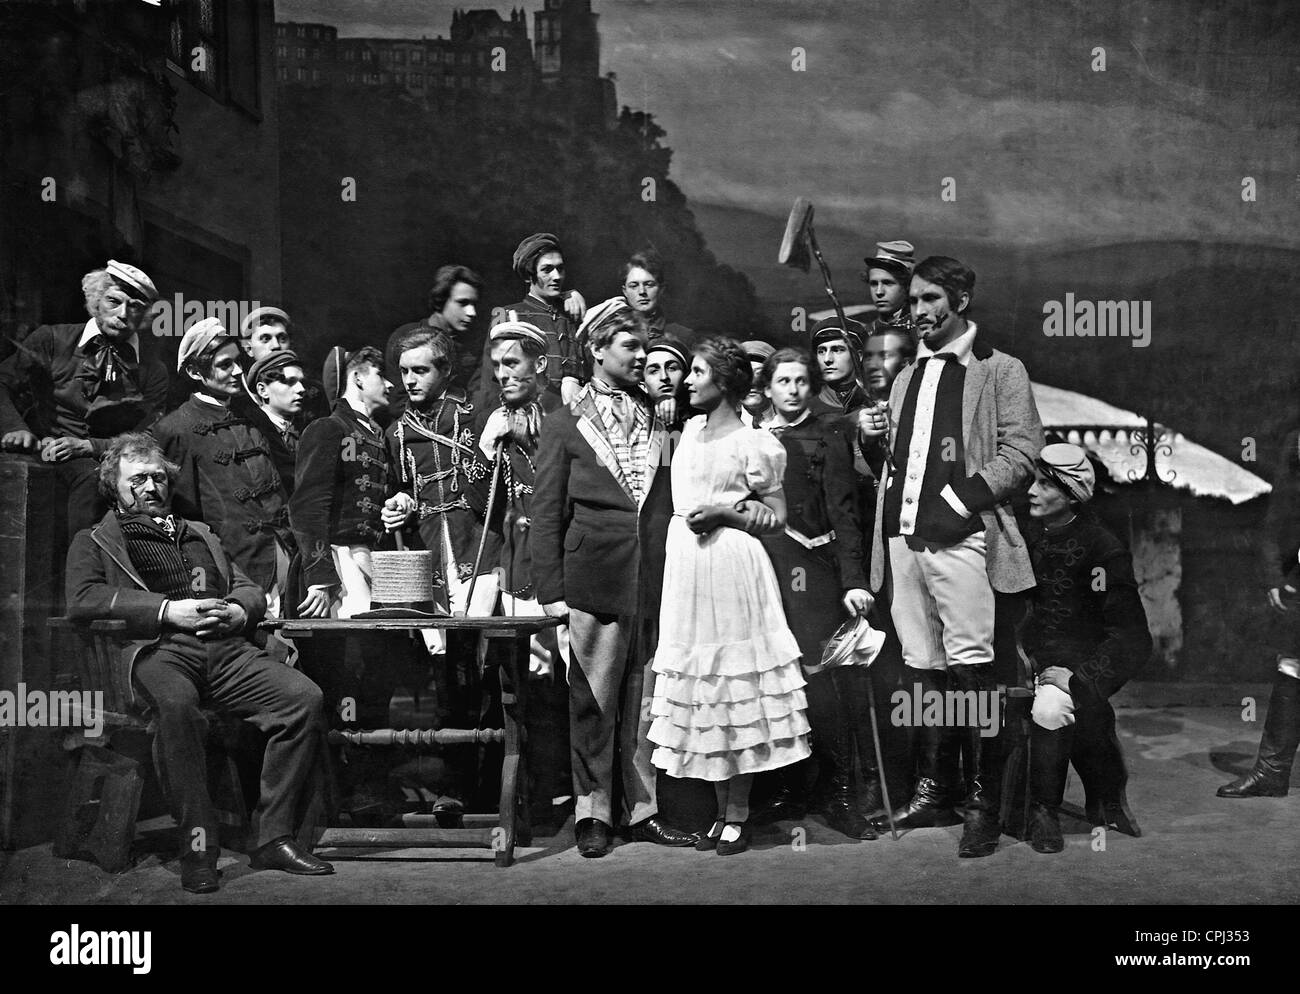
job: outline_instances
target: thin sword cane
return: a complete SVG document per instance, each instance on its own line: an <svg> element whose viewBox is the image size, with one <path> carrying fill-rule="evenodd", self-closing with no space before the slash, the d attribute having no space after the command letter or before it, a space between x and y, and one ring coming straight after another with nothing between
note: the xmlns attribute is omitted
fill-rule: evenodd
<svg viewBox="0 0 1300 994"><path fill-rule="evenodd" d="M505 440L501 439L495 444L491 480L482 529L466 599L464 615L469 616L473 593L476 585L487 538L489 521L495 503L500 473L500 466L503 456Z"/></svg>
<svg viewBox="0 0 1300 994"><path fill-rule="evenodd" d="M898 836L894 821L894 815L888 792L887 781L887 772L882 753L875 703L874 690L869 667L866 676L869 710L874 748L877 760L877 767L879 771L882 795L890 826L891 836L897 842Z"/></svg>

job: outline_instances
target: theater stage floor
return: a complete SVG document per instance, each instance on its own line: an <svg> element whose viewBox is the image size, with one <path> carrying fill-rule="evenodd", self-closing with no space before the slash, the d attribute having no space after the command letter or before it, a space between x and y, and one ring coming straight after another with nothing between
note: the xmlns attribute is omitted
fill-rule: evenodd
<svg viewBox="0 0 1300 994"><path fill-rule="evenodd" d="M1252 762L1261 726L1241 721L1240 698L1255 694L1262 712L1268 689L1144 684L1128 688L1117 702L1120 734L1132 771L1128 798L1145 834L1139 840L1110 833L1103 850L1083 823L1067 824L1067 849L1060 855L1044 856L1006 836L995 856L975 861L955 858L959 828L916 830L895 841L849 842L812 817L801 841L792 823L760 830L750 853L724 858L691 850L667 850L643 843L620 845L603 860L582 859L572 845L572 820L553 839L541 838L508 870L477 860L338 861L335 877L307 879L251 871L243 854L222 857L223 887L216 895L195 897L180 891L177 864L149 856L123 875L106 874L90 863L54 859L47 845L0 855L0 903L261 904L416 903L803 903L1212 903L1297 903L1300 895L1300 775L1287 799L1217 800L1214 789ZM1082 803L1076 778L1066 800Z"/></svg>

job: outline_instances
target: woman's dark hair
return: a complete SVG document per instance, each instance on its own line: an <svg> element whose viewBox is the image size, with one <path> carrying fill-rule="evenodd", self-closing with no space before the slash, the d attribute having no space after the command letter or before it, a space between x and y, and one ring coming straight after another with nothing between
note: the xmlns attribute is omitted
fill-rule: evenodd
<svg viewBox="0 0 1300 994"><path fill-rule="evenodd" d="M750 361L739 342L729 338L717 336L706 338L694 346L692 353L704 360L710 369L713 381L719 388L729 403L736 404L750 391L753 381L753 372Z"/></svg>
<svg viewBox="0 0 1300 994"><path fill-rule="evenodd" d="M445 265L436 271L433 285L428 294L428 305L431 313L440 313L444 308L456 283L464 283L472 286L481 293L483 286L482 280L473 270L461 265Z"/></svg>
<svg viewBox="0 0 1300 994"><path fill-rule="evenodd" d="M817 387L817 375L815 367L806 350L794 347L785 347L778 350L765 360L755 385L756 389L765 389L769 386L777 368L783 363L800 363L804 365L808 372L810 384Z"/></svg>

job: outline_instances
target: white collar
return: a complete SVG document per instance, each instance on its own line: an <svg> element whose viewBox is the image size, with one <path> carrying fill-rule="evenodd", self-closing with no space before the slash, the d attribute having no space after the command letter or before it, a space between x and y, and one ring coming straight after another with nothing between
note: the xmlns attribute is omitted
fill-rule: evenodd
<svg viewBox="0 0 1300 994"><path fill-rule="evenodd" d="M939 352L947 352L956 355L958 361L963 367L970 364L973 345L977 330L976 322L968 322L968 330L939 350ZM916 357L918 361L937 354L922 341L918 342Z"/></svg>
<svg viewBox="0 0 1300 994"><path fill-rule="evenodd" d="M275 427L282 432L291 426L290 421L272 410L269 405L262 405L261 409Z"/></svg>
<svg viewBox="0 0 1300 994"><path fill-rule="evenodd" d="M102 334L95 319L91 318L87 322L77 344L78 349L83 348L91 339ZM133 333L126 341L139 357L139 338L138 333Z"/></svg>
<svg viewBox="0 0 1300 994"><path fill-rule="evenodd" d="M207 405L223 409L229 409L229 403L225 403L215 398L200 392L194 392L191 396L197 401Z"/></svg>
<svg viewBox="0 0 1300 994"><path fill-rule="evenodd" d="M777 428L784 430L800 425L810 418L812 415L811 409L806 407L794 422L785 422L777 417L774 412L772 417L760 425L756 425L770 430Z"/></svg>

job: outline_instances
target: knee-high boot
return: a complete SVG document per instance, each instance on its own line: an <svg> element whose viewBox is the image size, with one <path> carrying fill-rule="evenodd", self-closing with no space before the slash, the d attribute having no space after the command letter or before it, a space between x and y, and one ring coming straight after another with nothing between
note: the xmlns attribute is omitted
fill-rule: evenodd
<svg viewBox="0 0 1300 994"><path fill-rule="evenodd" d="M772 772L771 776L775 778L778 786L762 807L750 816L750 822L756 825L765 825L784 820L800 821L806 816L808 804L805 778L808 761L803 760ZM759 774L766 777L770 774Z"/></svg>
<svg viewBox="0 0 1300 994"><path fill-rule="evenodd" d="M883 796L881 788L881 775L873 738L867 681L871 679L870 669L860 666L838 668L833 674L843 705L846 709L848 724L856 747L857 769L861 776L857 793L858 810L870 818L883 813Z"/></svg>
<svg viewBox="0 0 1300 994"><path fill-rule="evenodd" d="M959 857L976 858L991 855L995 850L1001 834L1000 809L1002 771L1000 735L985 737L979 725L974 723L968 706L968 727L962 730L968 747L968 765L965 772L967 789L964 814L964 829L958 852ZM992 663L952 666L949 671L951 683L957 692L965 694L974 692L978 697L996 693Z"/></svg>
<svg viewBox="0 0 1300 994"><path fill-rule="evenodd" d="M814 754L819 767L819 781L825 784L826 796L822 809L830 826L850 838L873 839L878 836L867 820L862 817L856 806L852 779L853 741L847 718L847 711L832 670L809 677L807 691Z"/></svg>
<svg viewBox="0 0 1300 994"><path fill-rule="evenodd" d="M893 817L894 827L901 829L957 825L959 820L953 809L952 799L957 776L958 741L946 727L923 725L915 730L916 758L918 777L912 797L907 804L895 811ZM945 695L950 678L947 672L938 670L920 670L905 666L911 693L915 693L918 685L922 696L932 691ZM876 831L889 830L889 819L883 815L872 820Z"/></svg>
<svg viewBox="0 0 1300 994"><path fill-rule="evenodd" d="M1219 788L1216 795L1222 797L1287 796L1293 763L1300 741L1300 680L1278 671L1271 694L1264 727L1255 764L1247 774Z"/></svg>
<svg viewBox="0 0 1300 994"><path fill-rule="evenodd" d="M1031 811L1027 834L1032 848L1038 853L1055 853L1064 850L1064 840L1059 821L1059 810L1063 798L1073 742L1073 725L1051 731L1031 722L1031 744L1032 758L1029 777Z"/></svg>

